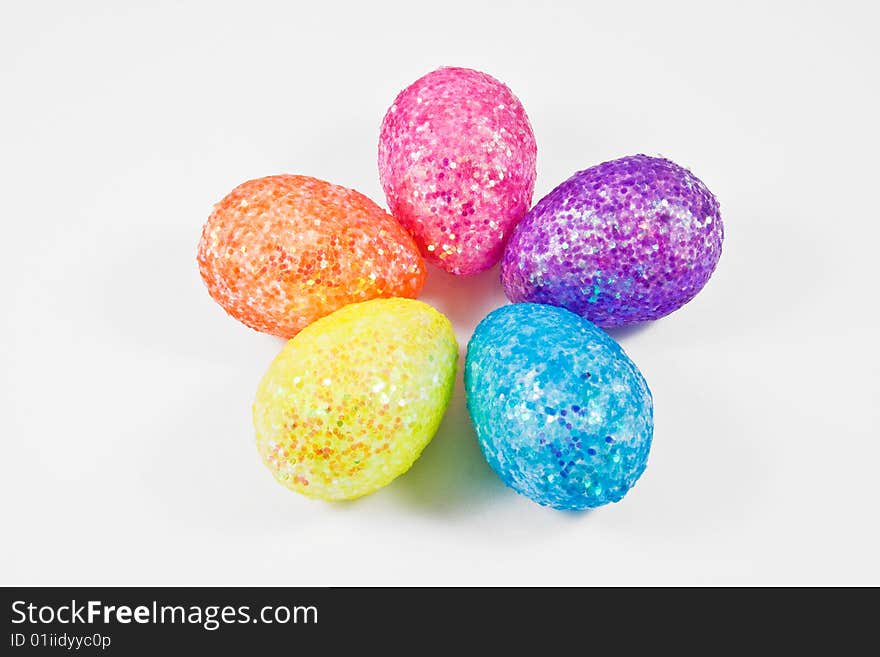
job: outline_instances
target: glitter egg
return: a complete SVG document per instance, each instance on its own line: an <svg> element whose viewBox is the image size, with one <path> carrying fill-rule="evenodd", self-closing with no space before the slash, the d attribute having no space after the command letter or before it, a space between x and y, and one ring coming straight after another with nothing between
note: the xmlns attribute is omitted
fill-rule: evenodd
<svg viewBox="0 0 880 657"><path fill-rule="evenodd" d="M465 370L467 404L479 442L488 463L508 486L536 502L559 509L583 509L621 500L645 469L653 434L653 410L651 393L641 373L616 342L594 324L562 308L538 304L512 304L493 311L477 327L468 345Z"/></svg>
<svg viewBox="0 0 880 657"><path fill-rule="evenodd" d="M350 303L385 297L416 297L424 284L425 265L411 236L393 218L372 201L356 191L310 177L295 175L277 175L244 182L218 203L204 226L198 252L199 269L210 294L231 316L254 329L289 339L310 323Z"/></svg>
<svg viewBox="0 0 880 657"><path fill-rule="evenodd" d="M428 305L412 299L380 299L349 305L311 324L286 344L259 384L253 409L257 446L263 460L278 481L298 493L326 500L352 499L374 492L408 470L435 434L452 393L459 350L449 319Z"/></svg>
<svg viewBox="0 0 880 657"><path fill-rule="evenodd" d="M465 68L441 68L417 80L399 94L385 116L381 128L378 160L380 177L391 212L414 235L424 257L449 273L465 275L481 272L497 263L510 232L527 211L531 203L535 177L536 143L528 118L521 104L507 86L487 74Z"/></svg>
<svg viewBox="0 0 880 657"><path fill-rule="evenodd" d="M542 303L564 307L606 328L661 318L686 304L706 285L722 253L723 228L718 203L703 183L687 170L665 159L639 155L619 159L576 173L539 201L514 230L502 260L502 283L510 301Z"/></svg>

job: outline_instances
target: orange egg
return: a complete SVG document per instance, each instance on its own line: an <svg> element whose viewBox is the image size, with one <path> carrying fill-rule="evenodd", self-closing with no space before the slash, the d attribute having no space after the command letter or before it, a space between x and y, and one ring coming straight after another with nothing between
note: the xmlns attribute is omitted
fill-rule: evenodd
<svg viewBox="0 0 880 657"><path fill-rule="evenodd" d="M253 329L290 339L310 323L350 303L385 297L417 297L425 281L425 264L411 236L389 214L365 196L353 190L310 177L295 175L274 175L242 183L217 204L204 226L198 252L199 269L210 294L230 315Z"/></svg>

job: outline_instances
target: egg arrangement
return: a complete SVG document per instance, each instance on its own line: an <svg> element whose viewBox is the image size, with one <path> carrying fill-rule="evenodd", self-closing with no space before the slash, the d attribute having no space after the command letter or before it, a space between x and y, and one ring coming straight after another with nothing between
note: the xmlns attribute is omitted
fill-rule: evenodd
<svg viewBox="0 0 880 657"><path fill-rule="evenodd" d="M706 285L720 257L724 232L717 199L691 172L667 159L637 154L579 171L532 206L537 152L534 134L522 104L507 86L485 73L463 68L440 68L401 90L381 122L378 151L379 178L391 213L354 190L303 175L274 175L242 183L221 200L205 223L198 249L198 267L210 295L228 314L253 329L288 339L259 384L252 408L258 454L279 483L306 496L331 501L358 498L382 488L409 469L437 431L454 389L459 350L450 320L417 298L427 277L425 261L462 279L501 264L501 285L512 303L491 312L476 328L468 344L463 373L467 405L479 445L488 463L507 486L543 506L579 510L622 500L646 468L653 435L653 399L642 373L604 329L662 318L687 303Z"/></svg>

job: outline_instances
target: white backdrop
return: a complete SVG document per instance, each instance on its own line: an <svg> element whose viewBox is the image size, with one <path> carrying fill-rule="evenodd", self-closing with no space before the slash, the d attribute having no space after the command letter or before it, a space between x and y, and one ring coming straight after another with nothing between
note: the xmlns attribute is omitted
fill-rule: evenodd
<svg viewBox="0 0 880 657"><path fill-rule="evenodd" d="M703 2L406 2L155 2L140 10L114 2L6 3L0 13L0 272L3 288L0 328L0 495L4 538L0 543L0 584L27 584L880 584L877 467L880 463L877 330L878 196L878 12L871 3L743 2L724 8ZM648 470L623 502L581 515L538 507L503 487L481 457L465 412L461 381L440 432L410 472L372 497L336 506L304 499L278 485L258 460L249 411L258 380L282 343L228 319L202 287L194 258L201 227L214 203L245 179L281 172L308 174L358 189L384 205L375 164L379 122L398 90L441 64L479 68L508 83L528 111L539 145L536 201L575 170L630 153L661 154L691 168L720 199L727 236L719 269L705 290L686 308L645 328L614 333L642 370L655 395L656 433ZM476 322L505 301L495 272L460 280L431 269L423 298L451 316L463 349Z"/></svg>

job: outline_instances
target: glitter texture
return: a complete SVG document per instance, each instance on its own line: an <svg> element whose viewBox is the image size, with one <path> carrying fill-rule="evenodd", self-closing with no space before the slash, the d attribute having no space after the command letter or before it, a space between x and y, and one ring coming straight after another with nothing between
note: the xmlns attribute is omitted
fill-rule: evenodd
<svg viewBox="0 0 880 657"><path fill-rule="evenodd" d="M364 496L384 486L409 469L436 432L452 393L458 356L458 346L449 320L429 305L410 299L378 299L349 305L311 324L285 345L260 383L253 409L257 446L263 460L280 483L305 495L331 501Z"/></svg>
<svg viewBox="0 0 880 657"><path fill-rule="evenodd" d="M249 181L237 187L217 205L204 227L198 251L199 270L211 296L233 317L257 330L289 338L317 319L349 303L381 297L416 297L425 280L425 265L411 236L387 213L359 192L316 179L297 175L276 175Z"/></svg>
<svg viewBox="0 0 880 657"><path fill-rule="evenodd" d="M514 226L525 214L531 203L535 177L536 144L528 118L520 102L504 84L484 73L464 68L442 68L419 79L400 93L384 117L379 142L379 174L391 212L414 235L425 259L454 274L469 275L488 269L500 260L504 244Z"/></svg>
<svg viewBox="0 0 880 657"><path fill-rule="evenodd" d="M588 321L562 308L536 304L513 304L495 310L478 325L468 345L465 375L468 408L483 452L491 466L508 486L538 503L560 509L582 509L619 501L639 478L646 466L653 433L652 397L641 373L612 338Z"/></svg>
<svg viewBox="0 0 880 657"><path fill-rule="evenodd" d="M683 306L701 290L713 272L722 252L723 228L718 203L705 185L688 171L666 159L638 155L611 161L577 173L554 189L531 210L513 232L502 261L502 282L509 300L560 305L606 328L660 318Z"/></svg>

